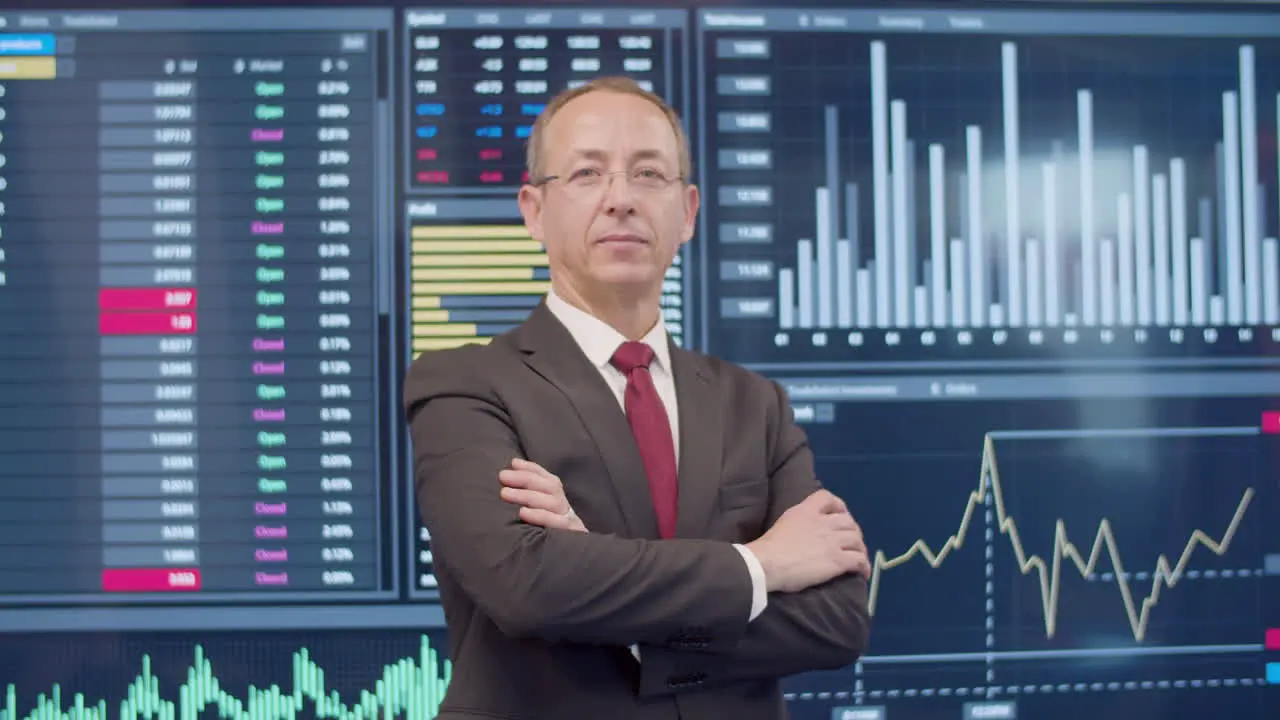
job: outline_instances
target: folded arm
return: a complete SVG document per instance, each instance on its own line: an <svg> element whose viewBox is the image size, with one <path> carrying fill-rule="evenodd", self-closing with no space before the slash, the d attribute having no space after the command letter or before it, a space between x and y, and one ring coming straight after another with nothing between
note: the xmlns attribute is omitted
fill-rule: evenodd
<svg viewBox="0 0 1280 720"><path fill-rule="evenodd" d="M412 436L416 493L423 522L430 529L435 560L490 619L511 636L623 646L636 643L659 647L679 644L690 634L709 640L709 650L737 646L746 628L751 600L751 579L740 555L729 543L699 540L655 541L541 528L521 521L517 507L501 499L498 473L524 454L512 421L489 381L471 370L475 363L463 351L422 355L411 367L405 388L405 403Z"/></svg>
<svg viewBox="0 0 1280 720"><path fill-rule="evenodd" d="M796 593L770 593L765 611L750 623L740 641L729 647L674 650L668 647L640 647L643 659L640 692L643 697L674 692L666 680L673 675L700 679L699 689L749 680L779 678L807 671L842 668L855 662L864 652L870 629L867 579L860 575L846 574ZM814 469L814 458L804 433L795 422L784 390L776 384L778 416L773 419L777 430L770 442L770 505L764 526L771 527L782 513L822 488Z"/></svg>

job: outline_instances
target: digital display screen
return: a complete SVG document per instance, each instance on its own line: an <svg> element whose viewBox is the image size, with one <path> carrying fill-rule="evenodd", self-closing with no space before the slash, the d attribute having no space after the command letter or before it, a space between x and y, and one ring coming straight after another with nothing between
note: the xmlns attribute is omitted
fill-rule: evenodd
<svg viewBox="0 0 1280 720"><path fill-rule="evenodd" d="M727 359L777 381L787 391L825 486L844 499L865 530L872 555L870 648L855 666L786 678L785 699L796 720L1272 718L1280 699L1280 533L1267 521L1279 506L1280 351L1280 16L1264 6L1243 10L992 5L927 9L769 6L742 4L177 7L0 9L0 720L174 717L435 717L452 671L429 528L420 521L401 397L406 370L417 354L488 341L519 326L551 287L546 250L526 229L516 203L533 123L556 93L602 75L628 75L673 105L684 121L702 202L695 235L668 270L662 289L662 322L679 346Z"/></svg>
<svg viewBox="0 0 1280 720"><path fill-rule="evenodd" d="M376 306L378 182L379 37L375 29L298 29L269 40L256 31L147 29L142 18L117 32L10 34L8 46L33 48L4 80L4 277L6 398L4 535L7 546L24 548L0 560L0 594L17 601L115 602L154 597L259 602L261 597L395 589L383 580L390 523L381 501L390 488L380 463L380 356L384 355Z"/></svg>

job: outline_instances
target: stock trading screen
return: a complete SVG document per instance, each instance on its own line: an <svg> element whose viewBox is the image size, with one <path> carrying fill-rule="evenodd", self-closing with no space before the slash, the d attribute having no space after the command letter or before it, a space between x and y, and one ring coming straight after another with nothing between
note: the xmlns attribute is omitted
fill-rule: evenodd
<svg viewBox="0 0 1280 720"><path fill-rule="evenodd" d="M379 200L375 149L378 36L369 29L304 24L270 39L234 27L211 28L198 17L170 22L140 16L111 31L41 32L7 36L4 108L3 302L5 399L0 537L9 549L0 560L0 597L12 602L110 601L277 597L384 590L385 474L379 463L380 354L373 251Z"/></svg>
<svg viewBox="0 0 1280 720"><path fill-rule="evenodd" d="M748 366L782 384L808 437L820 479L853 509L871 545L872 646L855 666L787 678L784 693L794 720L1273 718L1280 698L1280 533L1269 522L1278 505L1280 294L1280 22L1275 15L1077 10L870 10L732 6L433 6L85 11L9 10L0 3L0 720L139 718L435 718L452 673L429 531L420 521L399 394L407 365L421 353L487 341L521 323L550 287L546 250L525 228L517 202L531 127L555 93L602 75L625 74L668 101L684 117L702 200L697 234L664 279L661 320L677 344Z"/></svg>

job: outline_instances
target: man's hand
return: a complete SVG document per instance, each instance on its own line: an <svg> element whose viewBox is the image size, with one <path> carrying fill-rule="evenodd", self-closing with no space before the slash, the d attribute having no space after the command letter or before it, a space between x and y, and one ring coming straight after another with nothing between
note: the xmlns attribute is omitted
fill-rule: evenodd
<svg viewBox="0 0 1280 720"><path fill-rule="evenodd" d="M767 591L797 592L847 573L870 575L870 564L867 550L860 527L849 513L843 501L826 490L819 490L783 513L765 534L747 546L756 556L765 571Z"/></svg>
<svg viewBox="0 0 1280 720"><path fill-rule="evenodd" d="M569 505L560 479L537 464L517 457L509 468L499 472L499 479L503 486L500 493L503 500L520 506L520 517L527 523L550 529L563 529L587 533L586 527Z"/></svg>

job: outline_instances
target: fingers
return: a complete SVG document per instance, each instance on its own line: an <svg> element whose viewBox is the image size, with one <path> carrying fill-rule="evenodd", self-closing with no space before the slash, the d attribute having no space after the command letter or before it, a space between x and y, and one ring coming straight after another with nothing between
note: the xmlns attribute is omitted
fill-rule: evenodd
<svg viewBox="0 0 1280 720"><path fill-rule="evenodd" d="M824 489L813 492L806 500L806 502L813 503L816 509L820 512L825 514L847 512L847 507L845 502L840 498L829 491Z"/></svg>
<svg viewBox="0 0 1280 720"><path fill-rule="evenodd" d="M545 493L556 493L560 491L560 487L558 481L541 474L528 470L505 469L499 472L499 479L502 484L508 487L535 490Z"/></svg>
<svg viewBox="0 0 1280 720"><path fill-rule="evenodd" d="M849 513L831 513L821 516L820 521L826 524L827 527L836 530L860 529L859 524Z"/></svg>
<svg viewBox="0 0 1280 720"><path fill-rule="evenodd" d="M540 489L545 492L558 492L561 488L561 483L558 477L536 463L520 458L513 458L510 468L500 471L499 476L500 480L507 486Z"/></svg>
<svg viewBox="0 0 1280 720"><path fill-rule="evenodd" d="M572 513L560 479L536 463L520 458L513 458L510 468L499 471L499 479L503 486L499 493L504 501L521 506L519 512L521 519L527 523L545 528L564 529L580 532L589 532L581 520Z"/></svg>
<svg viewBox="0 0 1280 720"><path fill-rule="evenodd" d="M839 547L843 550L848 551L866 552L865 539L860 529L854 529L837 530L837 539Z"/></svg>
<svg viewBox="0 0 1280 720"><path fill-rule="evenodd" d="M511 468L518 470L526 470L550 479L556 478L555 476L537 463L521 458L513 458Z"/></svg>
<svg viewBox="0 0 1280 720"><path fill-rule="evenodd" d="M511 487L503 487L500 491L500 495L504 501L514 504L521 505L527 508L542 510L561 515L566 515L569 509L568 504L563 497L550 494L534 489Z"/></svg>
<svg viewBox="0 0 1280 720"><path fill-rule="evenodd" d="M865 578L870 579L871 573L871 566L868 553L865 550L860 552L851 552L846 554L847 565L846 566L846 571L853 574L860 575Z"/></svg>
<svg viewBox="0 0 1280 720"><path fill-rule="evenodd" d="M529 524L549 529L576 529L571 527L571 520L568 516L550 511L545 509L528 507L521 507L519 513L521 520Z"/></svg>

